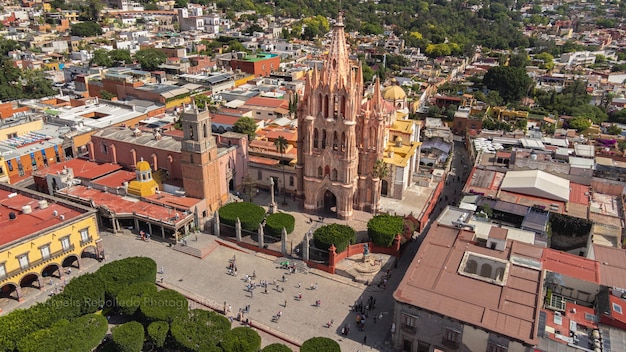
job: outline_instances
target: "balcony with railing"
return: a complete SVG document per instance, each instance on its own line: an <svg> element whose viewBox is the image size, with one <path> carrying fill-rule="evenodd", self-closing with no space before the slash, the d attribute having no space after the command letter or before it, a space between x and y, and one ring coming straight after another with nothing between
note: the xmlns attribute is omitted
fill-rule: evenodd
<svg viewBox="0 0 626 352"><path fill-rule="evenodd" d="M60 258L66 254L74 250L75 246L73 244L68 247L55 252L50 254L48 257L39 259L35 261L29 263L29 265L25 268L21 268L8 272L4 276L0 276L0 280L11 279L18 275L22 273L27 272L42 266L50 263Z"/></svg>

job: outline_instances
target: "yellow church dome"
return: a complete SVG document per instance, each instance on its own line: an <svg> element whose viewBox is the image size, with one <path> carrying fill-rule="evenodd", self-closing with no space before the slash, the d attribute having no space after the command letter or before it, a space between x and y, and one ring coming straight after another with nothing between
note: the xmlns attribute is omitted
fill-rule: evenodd
<svg viewBox="0 0 626 352"><path fill-rule="evenodd" d="M139 172L146 171L151 171L151 169L150 164L146 161L142 160L136 163L136 171L141 171Z"/></svg>
<svg viewBox="0 0 626 352"><path fill-rule="evenodd" d="M394 79L392 79L392 85L389 86L383 89L382 92L383 98L386 100L402 100L406 98L406 94L403 89L399 86L397 85L397 81Z"/></svg>

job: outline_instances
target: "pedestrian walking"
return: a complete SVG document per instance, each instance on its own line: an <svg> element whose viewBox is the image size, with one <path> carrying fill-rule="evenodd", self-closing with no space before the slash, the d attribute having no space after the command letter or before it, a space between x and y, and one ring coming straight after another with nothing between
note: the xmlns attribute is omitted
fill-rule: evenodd
<svg viewBox="0 0 626 352"><path fill-rule="evenodd" d="M375 315L374 314L373 321L374 319L374 324L376 324L377 320L377 316Z"/></svg>
<svg viewBox="0 0 626 352"><path fill-rule="evenodd" d="M365 335L363 339L363 344L366 345L367 343L367 336Z"/></svg>
<svg viewBox="0 0 626 352"><path fill-rule="evenodd" d="M297 288L301 288L301 282L299 282L298 281Z"/></svg>
<svg viewBox="0 0 626 352"><path fill-rule="evenodd" d="M267 286L265 286L264 289L264 293L267 294L268 293L267 290Z"/></svg>
<svg viewBox="0 0 626 352"><path fill-rule="evenodd" d="M232 309L231 305L228 305L227 310L228 313L230 313Z"/></svg>
<svg viewBox="0 0 626 352"><path fill-rule="evenodd" d="M282 282L286 282L286 280L285 275L282 275Z"/></svg>
<svg viewBox="0 0 626 352"><path fill-rule="evenodd" d="M287 300L285 300L284 302L284 306L286 309L287 305Z"/></svg>
<svg viewBox="0 0 626 352"><path fill-rule="evenodd" d="M164 268L162 265L160 268L160 274L164 274Z"/></svg>

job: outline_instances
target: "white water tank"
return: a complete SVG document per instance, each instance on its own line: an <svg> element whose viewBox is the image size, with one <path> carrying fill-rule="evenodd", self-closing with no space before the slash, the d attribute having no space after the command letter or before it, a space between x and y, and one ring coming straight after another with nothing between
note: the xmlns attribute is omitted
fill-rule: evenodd
<svg viewBox="0 0 626 352"><path fill-rule="evenodd" d="M48 203L47 200L43 199L42 199L38 201L39 207L39 209L46 209L48 207Z"/></svg>
<svg viewBox="0 0 626 352"><path fill-rule="evenodd" d="M26 205L22 206L22 213L25 214L31 214L32 212L32 207L29 205Z"/></svg>

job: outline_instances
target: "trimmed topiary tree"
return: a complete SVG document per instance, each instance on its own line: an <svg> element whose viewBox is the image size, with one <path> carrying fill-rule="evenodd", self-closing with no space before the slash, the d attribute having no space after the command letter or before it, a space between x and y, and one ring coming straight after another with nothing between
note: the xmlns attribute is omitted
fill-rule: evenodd
<svg viewBox="0 0 626 352"><path fill-rule="evenodd" d="M108 322L104 316L95 314L87 314L70 322L64 319L58 321L46 329L38 330L22 337L17 345L17 350L26 352L55 351L91 351L101 343L108 329Z"/></svg>
<svg viewBox="0 0 626 352"><path fill-rule="evenodd" d="M385 247L390 247L393 243L395 236L402 233L403 229L403 217L382 214L373 217L369 220L367 225L368 235L371 241L378 245Z"/></svg>
<svg viewBox="0 0 626 352"><path fill-rule="evenodd" d="M169 328L170 328L168 323L164 321L155 321L148 326L147 330L147 334L150 341L158 348L162 348L164 345L169 332Z"/></svg>
<svg viewBox="0 0 626 352"><path fill-rule="evenodd" d="M96 272L104 283L106 296L107 300L115 301L117 294L131 284L138 282L148 282L155 283L157 268L156 263L153 259L145 257L131 257L112 262L104 265Z"/></svg>
<svg viewBox="0 0 626 352"><path fill-rule="evenodd" d="M100 276L96 273L88 273L74 278L66 285L63 291L63 295L66 301L79 307L78 315L82 315L96 312L105 306L105 286ZM62 317L66 319L71 317Z"/></svg>
<svg viewBox="0 0 626 352"><path fill-rule="evenodd" d="M225 333L230 330L231 324L227 318L215 312L198 309L190 310L188 315L184 316L178 317L171 323L171 335L177 347L187 351L211 351L222 352L218 345L222 340Z"/></svg>
<svg viewBox="0 0 626 352"><path fill-rule="evenodd" d="M335 341L329 338L323 337L313 337L303 342L299 352L341 352L340 345Z"/></svg>
<svg viewBox="0 0 626 352"><path fill-rule="evenodd" d="M158 291L156 285L151 282L137 282L125 288L117 294L116 305L121 313L127 316L132 316L136 313L144 299L153 297Z"/></svg>
<svg viewBox="0 0 626 352"><path fill-rule="evenodd" d="M315 246L320 249L327 249L334 244L337 253L343 252L349 244L356 242L356 231L352 228L350 226L338 224L329 224L316 229L313 236Z"/></svg>
<svg viewBox="0 0 626 352"><path fill-rule="evenodd" d="M176 291L168 289L159 291L148 296L144 296L144 298L141 302L139 309L141 316L141 320L147 324L156 321L164 321L171 322L178 317L187 315L188 309L188 301L183 295Z"/></svg>
<svg viewBox="0 0 626 352"><path fill-rule="evenodd" d="M248 327L237 327L225 333L220 345L220 346L224 352L256 352L260 350L261 346L261 337L256 331Z"/></svg>
<svg viewBox="0 0 626 352"><path fill-rule="evenodd" d="M294 230L295 224L295 219L292 215L284 213L275 213L270 215L266 219L265 231L269 236L280 237L282 234L282 229L285 228L287 234L291 234Z"/></svg>
<svg viewBox="0 0 626 352"><path fill-rule="evenodd" d="M249 231L257 231L259 225L263 220L265 216L265 210L261 207L255 204L248 202L236 202L223 205L218 211L220 222L232 226L236 226L237 218L240 220L242 229Z"/></svg>
<svg viewBox="0 0 626 352"><path fill-rule="evenodd" d="M138 321L131 321L115 327L112 331L112 338L117 351L124 352L136 352L142 350L145 336L143 327Z"/></svg>
<svg viewBox="0 0 626 352"><path fill-rule="evenodd" d="M293 352L292 349L287 346L283 344L278 343L274 343L269 345L262 349L262 352Z"/></svg>

